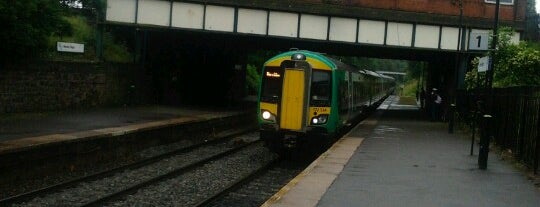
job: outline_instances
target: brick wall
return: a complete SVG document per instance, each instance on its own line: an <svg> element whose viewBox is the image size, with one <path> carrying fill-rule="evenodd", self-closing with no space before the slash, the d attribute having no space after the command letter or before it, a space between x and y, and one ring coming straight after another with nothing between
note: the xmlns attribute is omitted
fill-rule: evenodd
<svg viewBox="0 0 540 207"><path fill-rule="evenodd" d="M305 2L329 4L343 5L347 6L364 7L380 9L387 9L404 11L448 15L459 15L459 9L458 4L459 0L304 0ZM490 19L494 18L495 4L489 3L485 3L485 0L462 0L464 9L463 13L465 17L476 18L485 18ZM514 5L501 5L500 8L499 18L502 20L511 21L515 20L520 21L525 21L526 1L520 0L514 0Z"/></svg>
<svg viewBox="0 0 540 207"><path fill-rule="evenodd" d="M131 102L143 103L147 102L151 89L137 88L131 89L130 85L143 86L145 81L150 79L145 77L141 67L135 65L99 63L40 62L21 65L3 66L0 70L0 113L35 112L81 109L97 107L122 105Z"/></svg>

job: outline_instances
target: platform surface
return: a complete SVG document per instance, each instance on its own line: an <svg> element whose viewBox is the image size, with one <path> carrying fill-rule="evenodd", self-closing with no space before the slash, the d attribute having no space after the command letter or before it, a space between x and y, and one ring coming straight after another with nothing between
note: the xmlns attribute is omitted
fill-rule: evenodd
<svg viewBox="0 0 540 207"><path fill-rule="evenodd" d="M175 125L226 117L250 112L256 110L252 107L242 109L180 106L147 105L149 106L132 106L109 108L89 109L85 110L41 113L7 114L0 118L0 154L20 150L24 148L40 146L55 143L59 143L73 141L90 137L103 136L113 136L130 133L139 130Z"/></svg>
<svg viewBox="0 0 540 207"><path fill-rule="evenodd" d="M486 170L478 169L478 146L475 144L474 155L470 155L471 140L469 135L457 132L449 134L446 122L431 122L415 105L399 105L398 97L392 96L379 107L377 112L362 122L315 161L303 172L261 206L298 207L347 207L351 206L404 207L411 206L450 207L457 206L506 207L511 206L540 207L540 190L529 180L525 174L491 151L488 157L488 166Z"/></svg>

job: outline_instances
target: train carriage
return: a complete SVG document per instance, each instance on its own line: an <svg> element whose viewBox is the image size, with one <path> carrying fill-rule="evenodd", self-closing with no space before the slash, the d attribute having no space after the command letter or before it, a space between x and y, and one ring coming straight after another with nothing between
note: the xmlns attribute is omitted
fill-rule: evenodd
<svg viewBox="0 0 540 207"><path fill-rule="evenodd" d="M272 151L282 152L288 147L294 146L300 142L310 143L323 148L331 144L342 130L349 126L363 113L382 101L393 89L393 79L368 70L360 70L320 53L303 50L292 50L278 55L265 62L262 72L258 101L258 116L261 138Z"/></svg>

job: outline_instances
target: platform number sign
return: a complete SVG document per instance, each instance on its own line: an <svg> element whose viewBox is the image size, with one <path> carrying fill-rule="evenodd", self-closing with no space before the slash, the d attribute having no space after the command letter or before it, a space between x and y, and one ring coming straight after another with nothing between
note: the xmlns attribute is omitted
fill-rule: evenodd
<svg viewBox="0 0 540 207"><path fill-rule="evenodd" d="M488 39L489 35L488 33L480 32L472 32L470 33L469 44L469 50L488 50Z"/></svg>

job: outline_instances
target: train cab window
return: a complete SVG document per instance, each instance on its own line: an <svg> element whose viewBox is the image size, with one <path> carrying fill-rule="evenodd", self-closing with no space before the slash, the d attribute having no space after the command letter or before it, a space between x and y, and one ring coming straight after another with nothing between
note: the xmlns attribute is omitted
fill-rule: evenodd
<svg viewBox="0 0 540 207"><path fill-rule="evenodd" d="M330 106L331 87L330 80L331 82L330 76L330 72L326 71L321 71L313 70L312 75L311 89L310 100L310 105L315 106Z"/></svg>
<svg viewBox="0 0 540 207"><path fill-rule="evenodd" d="M278 102L281 95L282 87L282 81L283 69L282 69L278 67L267 67L264 71L262 83L261 94L261 101L273 103L277 103Z"/></svg>

